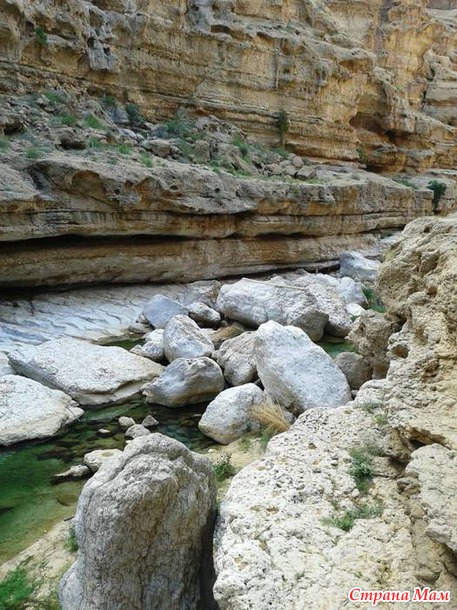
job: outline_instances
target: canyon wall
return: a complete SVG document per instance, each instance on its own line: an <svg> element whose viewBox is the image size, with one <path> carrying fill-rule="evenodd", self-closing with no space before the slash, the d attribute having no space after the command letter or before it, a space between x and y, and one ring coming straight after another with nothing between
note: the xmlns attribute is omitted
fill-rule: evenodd
<svg viewBox="0 0 457 610"><path fill-rule="evenodd" d="M361 156L375 169L454 167L457 159L455 106L457 99L457 14L448 0L415 0L377 0L350 2L343 0L187 0L172 3L143 0L107 0L62 2L2 0L0 21L0 86L4 92L34 91L48 87L64 87L77 93L99 96L108 93L137 104L151 121L170 117L179 105L199 114L211 113L237 124L252 135L270 143L279 142L277 112L284 110L290 123L286 141L297 153L323 159L357 161Z"/></svg>

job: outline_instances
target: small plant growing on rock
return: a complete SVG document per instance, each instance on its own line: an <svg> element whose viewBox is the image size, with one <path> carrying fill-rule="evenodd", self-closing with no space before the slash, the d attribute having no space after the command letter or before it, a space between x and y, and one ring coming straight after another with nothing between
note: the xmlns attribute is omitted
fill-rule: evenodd
<svg viewBox="0 0 457 610"><path fill-rule="evenodd" d="M25 567L20 566L8 574L6 578L0 583L0 608L3 610L19 610L25 606L31 595L35 592L37 585L30 577Z"/></svg>
<svg viewBox="0 0 457 610"><path fill-rule="evenodd" d="M25 157L28 159L37 159L41 157L43 153L43 151L35 146L31 146L25 153Z"/></svg>
<svg viewBox="0 0 457 610"><path fill-rule="evenodd" d="M149 168L153 167L153 161L150 154L146 153L142 153L140 156L141 162L142 162L144 166Z"/></svg>
<svg viewBox="0 0 457 610"><path fill-rule="evenodd" d="M277 113L277 124L279 131L280 137L281 147L285 147L285 137L289 129L289 120L287 112L282 109Z"/></svg>
<svg viewBox="0 0 457 610"><path fill-rule="evenodd" d="M243 158L247 158L249 153L249 146L241 137L237 136L232 139L231 143L232 145L237 147L239 150Z"/></svg>
<svg viewBox="0 0 457 610"><path fill-rule="evenodd" d="M103 129L105 126L100 119L93 115L89 115L85 120L87 127L94 129Z"/></svg>
<svg viewBox="0 0 457 610"><path fill-rule="evenodd" d="M216 478L216 480L220 483L231 477L235 476L235 469L231 462L231 455L228 453L224 453L213 466Z"/></svg>
<svg viewBox="0 0 457 610"><path fill-rule="evenodd" d="M189 137L192 133L194 127L191 121L190 121L186 112L183 108L177 108L174 118L170 120L166 123L166 127L169 135L178 137L183 138Z"/></svg>
<svg viewBox="0 0 457 610"><path fill-rule="evenodd" d="M75 126L78 120L77 117L71 114L65 114L60 117L60 121L63 125L71 127Z"/></svg>
<svg viewBox="0 0 457 610"><path fill-rule="evenodd" d="M7 137L3 136L1 136L0 139L0 152L6 152L9 148L10 144Z"/></svg>
<svg viewBox="0 0 457 610"><path fill-rule="evenodd" d="M132 103L128 103L130 104L126 104L125 109L128 116L130 122L132 126L136 127L140 127L144 122L143 118L139 109L137 105Z"/></svg>
<svg viewBox="0 0 457 610"><path fill-rule="evenodd" d="M130 155L132 150L130 146L128 144L122 143L117 146L116 149L120 154L126 155Z"/></svg>
<svg viewBox="0 0 457 610"><path fill-rule="evenodd" d="M351 453L352 463L349 472L353 478L359 491L362 493L366 493L368 489L368 485L372 480L373 476L372 463L372 458L365 449L358 448L352 450Z"/></svg>
<svg viewBox="0 0 457 610"><path fill-rule="evenodd" d="M45 47L48 43L48 39L47 34L43 28L38 26L35 29L35 33L36 39L38 43L41 47Z"/></svg>
<svg viewBox="0 0 457 610"><path fill-rule="evenodd" d="M261 427L273 436L286 431L290 428L290 422L287 418L286 414L282 407L270 400L266 400L261 403L251 408L251 415L253 419L260 423Z"/></svg>
<svg viewBox="0 0 457 610"><path fill-rule="evenodd" d="M443 183L436 180L432 180L428 185L428 188L432 190L434 195L432 200L433 210L436 211L440 202L446 191L446 184Z"/></svg>
<svg viewBox="0 0 457 610"><path fill-rule="evenodd" d="M74 527L72 525L69 530L69 534L65 545L68 550L73 553L77 552L78 548L78 544Z"/></svg>
<svg viewBox="0 0 457 610"><path fill-rule="evenodd" d="M378 503L374 505L363 504L355 507L354 509L345 511L341 516L330 519L325 519L321 522L326 525L331 525L340 529L346 532L350 531L354 525L355 521L358 519L367 519L379 516L383 513L383 507L381 503Z"/></svg>

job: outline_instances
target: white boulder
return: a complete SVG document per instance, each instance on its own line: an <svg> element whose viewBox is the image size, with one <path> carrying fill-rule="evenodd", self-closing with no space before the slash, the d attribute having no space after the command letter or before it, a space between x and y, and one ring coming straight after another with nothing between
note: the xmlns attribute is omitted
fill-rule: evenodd
<svg viewBox="0 0 457 610"><path fill-rule="evenodd" d="M256 376L256 367L253 354L254 340L255 332L245 332L237 337L223 342L217 354L217 362L223 368L225 377L230 384L234 386L239 386L253 381Z"/></svg>
<svg viewBox="0 0 457 610"><path fill-rule="evenodd" d="M164 353L169 362L179 358L196 358L204 356L210 356L214 350L214 346L211 340L203 333L195 322L187 316L179 315L172 318L165 327L163 338Z"/></svg>
<svg viewBox="0 0 457 610"><path fill-rule="evenodd" d="M155 328L164 328L171 318L177 315L186 315L188 311L187 307L168 297L159 294L154 296L144 307L143 314L147 321Z"/></svg>

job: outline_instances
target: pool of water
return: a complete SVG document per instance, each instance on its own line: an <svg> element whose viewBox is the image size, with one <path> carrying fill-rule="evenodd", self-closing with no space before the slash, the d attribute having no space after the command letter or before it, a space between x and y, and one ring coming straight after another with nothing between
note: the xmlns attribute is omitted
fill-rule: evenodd
<svg viewBox="0 0 457 610"><path fill-rule="evenodd" d="M118 429L117 418L122 415L132 416L138 423L150 413L161 423L155 430L178 440L194 450L202 451L214 443L200 433L197 425L205 406L172 409L148 404L140 398L121 405L86 412L82 419L61 434L45 442L25 445L9 450L0 451L0 564L29 546L45 533L56 523L73 515L79 494L85 481L68 482L57 485L51 483L52 476L67 469L72 465L81 463L85 453L98 448L124 448L124 434ZM112 436L102 439L96 432L101 428L112 431Z"/></svg>

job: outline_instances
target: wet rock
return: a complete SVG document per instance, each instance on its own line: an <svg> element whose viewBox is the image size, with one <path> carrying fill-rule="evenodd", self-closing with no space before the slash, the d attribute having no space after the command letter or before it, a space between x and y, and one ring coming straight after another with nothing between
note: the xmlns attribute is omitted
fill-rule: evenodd
<svg viewBox="0 0 457 610"><path fill-rule="evenodd" d="M119 455L123 452L118 449L98 449L85 454L83 460L84 464L93 472L97 472L106 461Z"/></svg>
<svg viewBox="0 0 457 610"><path fill-rule="evenodd" d="M83 610L123 608L130 610L147 610L214 608L212 596L211 540L216 508L216 489L213 470L208 459L192 452L179 442L158 434L134 439L119 456L103 467L84 487L79 500L74 523L79 549L77 561L61 580L60 599L63 610Z"/></svg>
<svg viewBox="0 0 457 610"><path fill-rule="evenodd" d="M218 300L218 308L227 317L254 327L271 320L282 324L295 326L305 331L314 342L322 338L325 326L328 321L328 315L320 307L315 297L305 288L295 286L289 283L278 281L263 282L244 278L234 284L226 285L221 288Z"/></svg>
<svg viewBox="0 0 457 610"><path fill-rule="evenodd" d="M147 415L145 419L142 421L141 425L147 428L155 427L159 425L159 423L157 419L156 419L151 415Z"/></svg>
<svg viewBox="0 0 457 610"><path fill-rule="evenodd" d="M260 429L259 423L252 417L251 410L253 406L261 404L265 400L264 393L256 385L248 383L244 385L224 390L208 405L199 423L199 428L203 434L222 444L228 444L240 438L245 434L251 431Z"/></svg>
<svg viewBox="0 0 457 610"><path fill-rule="evenodd" d="M7 375L0 378L0 446L7 446L28 440L45 438L53 436L63 427L74 421L83 415L83 410L66 394L60 391L51 389L35 381L16 375Z"/></svg>
<svg viewBox="0 0 457 610"><path fill-rule="evenodd" d="M221 369L214 361L206 357L190 359L180 358L175 360L168 366L160 377L153 382L145 385L143 391L147 402L156 403L170 407L178 407L212 400L216 395L224 389L225 382Z"/></svg>
<svg viewBox="0 0 457 610"><path fill-rule="evenodd" d="M171 362L178 358L196 358L204 356L210 356L214 350L214 346L210 339L203 333L195 322L187 316L178 315L172 318L166 326L164 331L163 340L164 352L167 359Z"/></svg>
<svg viewBox="0 0 457 610"><path fill-rule="evenodd" d="M255 332L245 332L239 336L228 340L222 343L217 355L217 362L223 368L225 377L230 384L234 386L239 386L253 381L256 376L256 366L253 353L254 341Z"/></svg>
<svg viewBox="0 0 457 610"><path fill-rule="evenodd" d="M133 439L137 438L141 436L145 436L151 434L151 432L144 426L140 424L135 424L127 429L125 433L126 438L130 438Z"/></svg>
<svg viewBox="0 0 457 610"><path fill-rule="evenodd" d="M344 375L322 348L314 344L305 332L293 326L284 326L272 321L264 324L256 331L254 342L254 355L259 377L264 387L271 399L292 412L299 413L314 407L331 408L340 406L351 399L350 388Z"/></svg>
<svg viewBox="0 0 457 610"><path fill-rule="evenodd" d="M188 309L190 317L201 326L213 327L217 327L221 321L221 317L219 313L215 310L208 306L202 302L195 302L190 304Z"/></svg>
<svg viewBox="0 0 457 610"><path fill-rule="evenodd" d="M89 477L91 473L91 471L88 466L84 465L75 465L70 468L65 472L54 475L51 480L52 484L56 484L74 480L80 480Z"/></svg>
<svg viewBox="0 0 457 610"><path fill-rule="evenodd" d="M96 407L107 404L122 402L138 393L143 383L158 376L163 368L158 364L130 353L123 348L102 346L71 338L64 338L49 341L37 346L25 346L9 354L10 363L20 373L44 384L64 391L81 405L88 407Z"/></svg>
<svg viewBox="0 0 457 610"><path fill-rule="evenodd" d="M343 352L338 354L334 360L335 364L339 367L346 377L351 389L358 390L363 384L371 379L372 375L372 369L370 366L362 356L353 352Z"/></svg>
<svg viewBox="0 0 457 610"><path fill-rule="evenodd" d="M186 315L189 310L178 302L163 295L155 295L144 307L143 314L149 323L155 328L163 329L172 318L177 315Z"/></svg>
<svg viewBox="0 0 457 610"><path fill-rule="evenodd" d="M118 420L119 427L123 430L126 430L132 426L136 423L134 419L130 417L125 416L121 416Z"/></svg>

